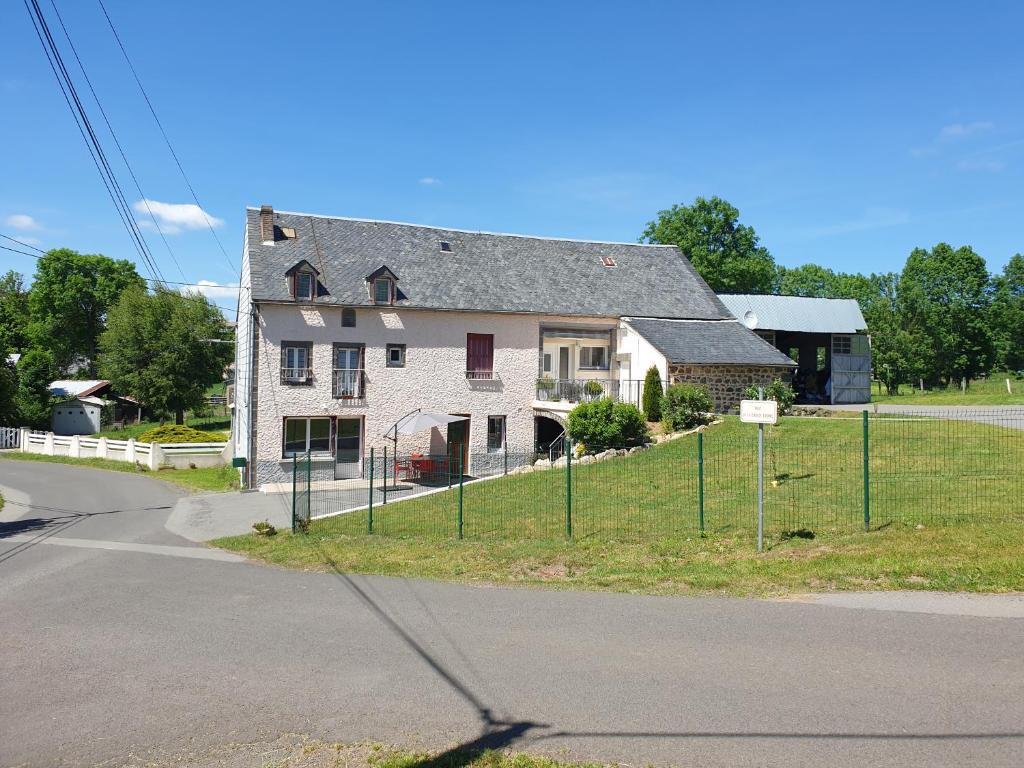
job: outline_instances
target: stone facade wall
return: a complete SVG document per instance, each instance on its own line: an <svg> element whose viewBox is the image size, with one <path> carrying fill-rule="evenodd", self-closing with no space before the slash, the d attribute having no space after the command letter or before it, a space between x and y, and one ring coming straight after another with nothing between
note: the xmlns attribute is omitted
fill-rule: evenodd
<svg viewBox="0 0 1024 768"><path fill-rule="evenodd" d="M791 374L788 368L764 366L716 365L690 365L670 364L669 369L669 379L671 384L680 383L691 383L706 386L714 400L716 411L725 412L737 409L740 401L744 398L746 390L751 385L769 385L776 377L788 382Z"/></svg>
<svg viewBox="0 0 1024 768"><path fill-rule="evenodd" d="M386 445L390 454L394 444L383 436L396 421L414 409L469 416L469 474L488 474L504 466L505 456L487 453L487 416L506 416L506 442L513 464L534 450L534 403L539 365L540 326L549 322L608 323L608 319L549 317L511 314L417 310L394 307L356 308L356 327L342 327L340 307L268 304L260 306L256 347L259 402L253 413L256 423L256 484L291 482L291 460L283 457L283 422L286 417L360 418L364 464L372 446L379 456ZM365 344L365 398L358 400L342 400L332 397L333 344L338 343ZM466 379L466 333L493 333L495 381L475 381ZM291 385L280 382L282 341L311 343L313 379L310 385ZM398 452L446 453L445 428L399 437ZM328 480L334 476L334 460L331 455L313 456L313 480ZM406 344L406 363L404 368L389 368L386 363L386 344Z"/></svg>

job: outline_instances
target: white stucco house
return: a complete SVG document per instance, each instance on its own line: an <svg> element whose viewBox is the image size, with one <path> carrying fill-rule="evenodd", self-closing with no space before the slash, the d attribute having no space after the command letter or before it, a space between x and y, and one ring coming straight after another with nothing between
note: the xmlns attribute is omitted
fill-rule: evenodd
<svg viewBox="0 0 1024 768"><path fill-rule="evenodd" d="M645 372L654 364L667 382L686 380L708 383L721 407L731 406L739 387L787 374L794 362L736 321L676 247L543 238L284 212L267 207L248 209L238 316L233 435L235 457L246 458L245 481L249 487L290 481L292 456L310 451L319 478L363 477L369 449L395 445L385 436L411 410L466 417L445 427L399 437L398 451L444 453L457 445L469 470L506 450L524 452L558 435L568 411L582 400L606 396L639 403Z"/></svg>

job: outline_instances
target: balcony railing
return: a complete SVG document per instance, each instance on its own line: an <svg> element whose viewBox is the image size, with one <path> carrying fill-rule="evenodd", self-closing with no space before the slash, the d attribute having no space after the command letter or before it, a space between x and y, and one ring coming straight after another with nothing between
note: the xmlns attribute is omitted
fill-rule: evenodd
<svg viewBox="0 0 1024 768"><path fill-rule="evenodd" d="M281 383L291 385L303 385L312 383L313 375L312 369L307 367L300 368L282 367L281 372Z"/></svg>
<svg viewBox="0 0 1024 768"><path fill-rule="evenodd" d="M555 402L568 402L572 403L589 402L605 397L610 397L621 402L630 403L642 408L642 399L645 380L611 379L573 379L569 380L546 378L537 379L537 400ZM662 381L662 392L668 385L668 381Z"/></svg>
<svg viewBox="0 0 1024 768"><path fill-rule="evenodd" d="M493 370L466 370L466 379L473 381L492 381L497 378Z"/></svg>
<svg viewBox="0 0 1024 768"><path fill-rule="evenodd" d="M537 399L544 401L588 402L606 397L618 399L619 393L619 381L614 379L560 379L542 378L537 380Z"/></svg>
<svg viewBox="0 0 1024 768"><path fill-rule="evenodd" d="M365 395L365 371L361 369L333 369L333 397L337 399L362 399Z"/></svg>

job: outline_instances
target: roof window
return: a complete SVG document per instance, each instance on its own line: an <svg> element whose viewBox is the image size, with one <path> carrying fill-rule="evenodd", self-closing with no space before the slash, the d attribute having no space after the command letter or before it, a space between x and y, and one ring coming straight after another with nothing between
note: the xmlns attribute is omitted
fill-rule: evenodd
<svg viewBox="0 0 1024 768"><path fill-rule="evenodd" d="M451 243L447 241L440 241L440 250L443 252L452 252Z"/></svg>
<svg viewBox="0 0 1024 768"><path fill-rule="evenodd" d="M617 265L616 261L612 257L608 256L602 256L602 262L603 266L611 268L612 267L616 267Z"/></svg>

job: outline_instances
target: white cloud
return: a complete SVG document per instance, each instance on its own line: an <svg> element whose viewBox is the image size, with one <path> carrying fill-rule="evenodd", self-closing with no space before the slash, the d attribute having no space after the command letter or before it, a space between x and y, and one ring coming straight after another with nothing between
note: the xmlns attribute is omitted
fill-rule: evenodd
<svg viewBox="0 0 1024 768"><path fill-rule="evenodd" d="M428 176L428 177L419 178L418 182L420 185L427 186L439 186L442 182L437 178Z"/></svg>
<svg viewBox="0 0 1024 768"><path fill-rule="evenodd" d="M996 173L1001 171L1005 168L1005 164L1001 161L990 159L968 158L964 158L957 163L957 169L963 171L979 171Z"/></svg>
<svg viewBox="0 0 1024 768"><path fill-rule="evenodd" d="M18 230L27 231L38 230L42 228L40 224L31 216L26 214L12 214L6 218L5 222L9 226Z"/></svg>
<svg viewBox="0 0 1024 768"><path fill-rule="evenodd" d="M205 229L209 226L216 227L222 226L224 222L202 210L198 205L166 203L147 199L134 202L133 208L136 212L144 214L147 218L139 221L139 225L152 229L155 228L152 219L148 219L151 212L159 224L161 230L166 234L178 234L185 230Z"/></svg>
<svg viewBox="0 0 1024 768"><path fill-rule="evenodd" d="M183 292L195 292L203 294L210 300L225 299L229 299L233 300L237 299L239 292L239 284L221 284L208 280L202 279L198 281L196 286L183 287Z"/></svg>
<svg viewBox="0 0 1024 768"><path fill-rule="evenodd" d="M993 123L986 121L978 121L969 123L956 123L948 125L942 128L939 134L939 140L948 141L959 139L990 130L993 128Z"/></svg>

